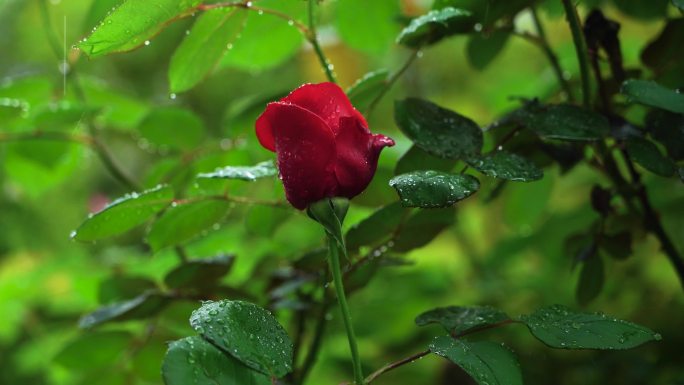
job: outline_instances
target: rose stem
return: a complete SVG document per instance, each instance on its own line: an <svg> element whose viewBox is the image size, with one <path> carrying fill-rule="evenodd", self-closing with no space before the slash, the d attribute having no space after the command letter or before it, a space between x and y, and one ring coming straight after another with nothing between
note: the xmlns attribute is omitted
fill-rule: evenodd
<svg viewBox="0 0 684 385"><path fill-rule="evenodd" d="M337 80L332 70L333 68L332 63L331 65L321 48L318 39L315 24L314 9L316 0L309 0L308 9L309 28L308 31L307 40L309 41L318 57L320 62L329 81L333 83L337 83Z"/></svg>
<svg viewBox="0 0 684 385"><path fill-rule="evenodd" d="M354 376L354 381L356 385L365 385L355 334L352 325L352 320L347 302L341 273L339 251L337 240L331 235L327 233L329 256L329 263L333 278L334 284L348 339L352 360Z"/></svg>

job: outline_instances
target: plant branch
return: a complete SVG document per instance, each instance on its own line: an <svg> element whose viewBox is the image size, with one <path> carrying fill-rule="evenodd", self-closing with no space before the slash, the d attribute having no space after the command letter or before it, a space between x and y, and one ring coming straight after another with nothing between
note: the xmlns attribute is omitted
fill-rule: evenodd
<svg viewBox="0 0 684 385"><path fill-rule="evenodd" d="M591 104L591 93L590 76L587 52L587 46L583 34L577 10L570 0L561 0L564 6L567 20L571 30L574 43L579 64L581 78L583 106L588 109Z"/></svg>
<svg viewBox="0 0 684 385"><path fill-rule="evenodd" d="M308 31L305 35L312 46L329 81L333 83L337 83L337 80L334 74L332 66L325 55L319 43L315 23L315 14L314 9L316 0L308 0L308 14L309 26Z"/></svg>
<svg viewBox="0 0 684 385"><path fill-rule="evenodd" d="M329 263L333 278L336 293L348 339L352 359L354 378L355 385L365 385L364 381L355 333L353 328L351 316L347 302L341 273L339 251L337 240L331 235L326 233L328 241L329 259Z"/></svg>
<svg viewBox="0 0 684 385"><path fill-rule="evenodd" d="M376 106L385 95L393 86L397 81L408 69L415 60L415 59L421 55L419 49L415 49L405 62L399 70L393 74L390 78L386 80L385 85L380 91L376 97L371 101L366 109L365 114L367 118L371 115Z"/></svg>
<svg viewBox="0 0 684 385"><path fill-rule="evenodd" d="M572 102L574 98L571 88L568 82L565 78L557 56L551 48L542 23L535 8L531 6L530 10L532 17L538 36L539 46L543 51L547 57L561 86L567 96L567 99Z"/></svg>

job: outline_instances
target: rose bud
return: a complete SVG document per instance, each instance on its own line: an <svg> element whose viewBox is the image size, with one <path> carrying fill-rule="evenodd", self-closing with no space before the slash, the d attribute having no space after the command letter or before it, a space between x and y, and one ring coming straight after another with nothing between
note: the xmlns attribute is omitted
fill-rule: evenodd
<svg viewBox="0 0 684 385"><path fill-rule="evenodd" d="M383 147L395 145L391 138L370 132L366 120L352 105L340 87L335 84L327 82L318 84L304 84L279 101L270 103L256 121L256 134L261 145L277 154L277 163L288 201L297 209L304 209L310 204L327 197L340 197L351 198L361 193L370 182L376 170L379 155Z"/></svg>

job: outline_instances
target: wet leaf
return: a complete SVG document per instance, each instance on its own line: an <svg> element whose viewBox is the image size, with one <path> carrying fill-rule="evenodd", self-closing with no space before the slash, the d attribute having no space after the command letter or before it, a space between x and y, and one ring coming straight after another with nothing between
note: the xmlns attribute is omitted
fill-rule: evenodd
<svg viewBox="0 0 684 385"><path fill-rule="evenodd" d="M430 351L449 360L458 365L479 385L523 385L522 376L519 365L515 356L508 348L500 344L487 341L481 342L472 342L460 339L457 340L447 336L441 336L435 338L429 347Z"/></svg>
<svg viewBox="0 0 684 385"><path fill-rule="evenodd" d="M241 301L222 300L218 302L205 302L203 306L192 313L190 320L191 325L200 335L211 343L249 367L265 374L281 377L292 371L293 347L286 332L271 313L256 305Z"/></svg>
<svg viewBox="0 0 684 385"><path fill-rule="evenodd" d="M433 10L424 15L413 19L407 27L403 29L397 38L397 43L413 48L418 48L438 42L444 38L454 34L465 33L472 31L475 22L468 11L451 7L447 7L439 10Z"/></svg>
<svg viewBox="0 0 684 385"><path fill-rule="evenodd" d="M494 151L487 154L475 157L471 157L466 160L468 165L488 176L500 179L514 181L529 182L541 179L543 176L543 171L530 161L518 155L504 151Z"/></svg>
<svg viewBox="0 0 684 385"><path fill-rule="evenodd" d="M599 140L605 136L610 132L610 128L607 119L598 114L583 108L567 104L544 106L540 111L531 113L523 117L525 125L532 129L540 136L544 138L571 141L592 141Z"/></svg>
<svg viewBox="0 0 684 385"><path fill-rule="evenodd" d="M165 276L164 281L167 287L174 289L185 288L203 288L212 287L218 285L220 281L230 270L235 259L233 255L224 254L209 258L190 260L178 266L172 270Z"/></svg>
<svg viewBox="0 0 684 385"><path fill-rule="evenodd" d="M150 290L130 300L115 303L110 305L104 306L82 317L79 321L79 327L84 328L90 328L107 322L140 319L146 318L158 313L168 304L169 298L154 290Z"/></svg>
<svg viewBox="0 0 684 385"><path fill-rule="evenodd" d="M127 51L142 45L160 31L166 23L187 12L200 3L200 0L127 0L111 12L99 25L95 27L92 33L76 45L89 56L94 57L113 52Z"/></svg>
<svg viewBox="0 0 684 385"><path fill-rule="evenodd" d="M131 193L112 202L104 209L90 217L84 222L79 227L71 236L75 239L81 241L92 241L121 234L143 223L173 202L174 192L169 186L160 186L140 193Z"/></svg>
<svg viewBox="0 0 684 385"><path fill-rule="evenodd" d="M626 95L632 101L642 104L659 108L673 112L684 114L684 95L677 90L672 90L652 81L629 79L622 84L621 92Z"/></svg>
<svg viewBox="0 0 684 385"><path fill-rule="evenodd" d="M583 313L575 312L561 305L553 305L539 309L530 315L520 317L520 321L526 324L533 335L538 339L552 348L570 349L612 349L616 350L629 349L643 344L650 341L657 341L661 339L660 335L645 327L626 321L613 318L601 313Z"/></svg>
<svg viewBox="0 0 684 385"><path fill-rule="evenodd" d="M426 100L414 98L410 98L395 102L395 121L404 134L412 140L418 147L431 154L442 158L459 159L480 153L483 142L482 132L477 124L471 120L457 113L439 106Z"/></svg>
<svg viewBox="0 0 684 385"><path fill-rule="evenodd" d="M247 367L231 356L226 354L198 336L194 336L171 342L164 358L162 366L162 376L166 385L208 384L216 385L271 385L269 378Z"/></svg>
<svg viewBox="0 0 684 385"><path fill-rule="evenodd" d="M461 200L465 199L474 193L479 189L479 182L476 178L469 175L449 174L431 170L426 171L417 171L397 176L390 180L389 185L396 189L401 199L402 204L406 207L437 208L450 206Z"/></svg>
<svg viewBox="0 0 684 385"><path fill-rule="evenodd" d="M168 74L171 92L180 92L188 90L204 79L216 66L228 48L238 37L245 25L247 11L240 8L219 8L202 13L172 56Z"/></svg>
<svg viewBox="0 0 684 385"><path fill-rule="evenodd" d="M198 178L208 178L231 179L235 179L247 181L255 181L261 178L271 177L277 175L278 171L273 162L274 161L264 161L252 166L228 166L216 169L214 172L208 173L203 173L198 175Z"/></svg>
<svg viewBox="0 0 684 385"><path fill-rule="evenodd" d="M446 331L453 335L458 335L466 332L502 322L511 319L507 314L499 310L489 306L473 306L469 307L453 306L432 309L421 314L416 317L415 322L418 326L423 326L434 323L439 324L444 327Z"/></svg>

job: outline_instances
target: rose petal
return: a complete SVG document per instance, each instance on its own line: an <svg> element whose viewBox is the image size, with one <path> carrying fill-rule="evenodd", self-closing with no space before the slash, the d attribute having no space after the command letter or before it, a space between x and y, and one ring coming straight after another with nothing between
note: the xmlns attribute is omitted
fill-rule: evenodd
<svg viewBox="0 0 684 385"><path fill-rule="evenodd" d="M337 84L327 82L316 84L306 84L301 86L293 91L287 96L281 100L281 102L295 104L308 110L320 117L325 121L334 133L338 132L340 118L345 117L354 117L361 121L364 127L368 126L363 116L354 108L344 92Z"/></svg>
<svg viewBox="0 0 684 385"><path fill-rule="evenodd" d="M340 128L335 140L336 151L335 168L335 174L338 184L338 196L351 198L361 193L371 181L375 172L380 152L385 147L395 145L393 140L383 135L372 135L368 129L361 122L354 118L341 118L339 124Z"/></svg>
<svg viewBox="0 0 684 385"><path fill-rule="evenodd" d="M334 137L330 129L322 119L306 109L294 105L277 102L269 104L264 112L257 120L256 124L259 140L264 147L274 150L277 155L280 176L283 182L288 201L295 207L299 209L304 209L311 203L329 196L334 196L336 192L336 182L334 178L334 172L335 146Z"/></svg>

